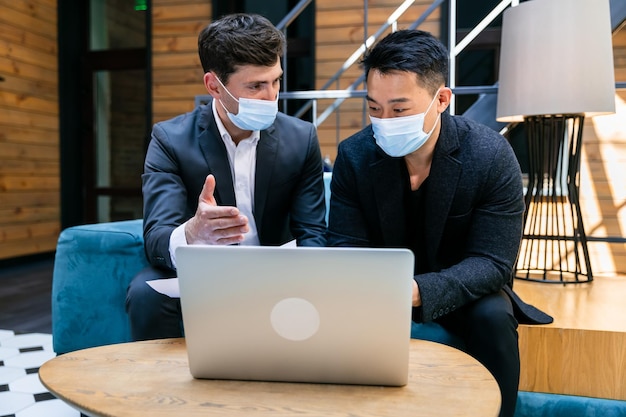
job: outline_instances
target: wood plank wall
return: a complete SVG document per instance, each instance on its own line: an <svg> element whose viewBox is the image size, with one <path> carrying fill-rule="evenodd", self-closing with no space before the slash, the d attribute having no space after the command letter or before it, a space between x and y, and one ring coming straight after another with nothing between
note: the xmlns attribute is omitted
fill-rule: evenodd
<svg viewBox="0 0 626 417"><path fill-rule="evenodd" d="M153 122L165 120L193 109L195 95L206 94L202 79L203 74L197 51L197 41L198 35L202 28L210 22L212 17L211 2L207 0L153 0L152 40L153 114Z"/></svg>
<svg viewBox="0 0 626 417"><path fill-rule="evenodd" d="M57 44L57 17L56 0L30 0L26 1L0 0L0 77L5 78L0 83L0 259L54 251L60 227L59 186L59 130Z"/></svg>

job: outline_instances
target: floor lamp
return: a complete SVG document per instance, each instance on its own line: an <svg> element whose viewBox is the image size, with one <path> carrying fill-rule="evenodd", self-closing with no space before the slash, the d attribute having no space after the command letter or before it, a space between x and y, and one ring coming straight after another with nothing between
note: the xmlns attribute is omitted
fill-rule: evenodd
<svg viewBox="0 0 626 417"><path fill-rule="evenodd" d="M529 165L528 179L525 189L525 212L523 237L515 272L517 278L552 283L576 283L593 281L593 276L579 199L579 177L583 127L585 118L615 112L615 88L610 19L609 0L531 0L506 10L503 15L497 112L497 120L505 122L524 122L528 147Z"/></svg>

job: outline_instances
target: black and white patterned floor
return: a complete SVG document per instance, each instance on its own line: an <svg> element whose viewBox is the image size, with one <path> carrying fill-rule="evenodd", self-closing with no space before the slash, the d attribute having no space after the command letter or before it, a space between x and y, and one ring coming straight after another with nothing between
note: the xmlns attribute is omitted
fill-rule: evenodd
<svg viewBox="0 0 626 417"><path fill-rule="evenodd" d="M50 394L38 379L38 368L48 360L54 358L55 354L52 349L52 335L40 333L17 334L10 330L0 330L0 417L79 417L81 413Z"/></svg>

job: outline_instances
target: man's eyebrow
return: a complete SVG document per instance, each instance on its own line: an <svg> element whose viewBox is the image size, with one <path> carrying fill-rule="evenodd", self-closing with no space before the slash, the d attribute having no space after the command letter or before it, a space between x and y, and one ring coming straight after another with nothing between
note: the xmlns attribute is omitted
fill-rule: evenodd
<svg viewBox="0 0 626 417"><path fill-rule="evenodd" d="M270 81L264 80L251 80L245 83L247 85L264 84L273 83L273 82L281 80L283 76L282 72L281 75Z"/></svg>
<svg viewBox="0 0 626 417"><path fill-rule="evenodd" d="M404 97L399 97L401 98L395 98L387 101L388 104L401 103L409 102L410 101L409 99ZM366 100L378 104L378 102L370 96L368 95L365 96Z"/></svg>

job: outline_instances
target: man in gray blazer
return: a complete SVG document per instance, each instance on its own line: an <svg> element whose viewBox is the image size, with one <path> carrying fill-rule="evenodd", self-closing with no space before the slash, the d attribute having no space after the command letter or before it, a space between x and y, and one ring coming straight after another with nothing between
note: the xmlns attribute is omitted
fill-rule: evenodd
<svg viewBox="0 0 626 417"><path fill-rule="evenodd" d="M145 250L151 266L142 271L129 285L126 302L133 339L139 340L182 336L180 301L158 293L146 284L148 280L176 276L175 249L181 245L204 244L280 245L294 239L299 246L325 246L325 208L322 160L316 130L312 124L278 112L278 95L282 70L280 61L285 45L284 35L262 16L247 14L236 14L223 17L207 26L199 35L198 48L204 72L203 83L213 101L190 112L155 125L145 161L143 180Z"/></svg>
<svg viewBox="0 0 626 417"><path fill-rule="evenodd" d="M367 78L367 98L371 125L340 143L333 171L327 243L332 246L402 247L411 249L415 256L413 292L413 319L417 322L435 321L464 341L466 351L485 365L494 374L502 393L501 416L514 416L520 370L517 330L518 320L534 323L549 322L551 318L521 301L511 290L512 272L521 240L524 205L520 167L508 142L493 130L461 117L451 116L447 111L452 93L445 85L448 69L448 54L443 45L429 33L415 30L401 30L387 36L365 55L362 62Z"/></svg>

